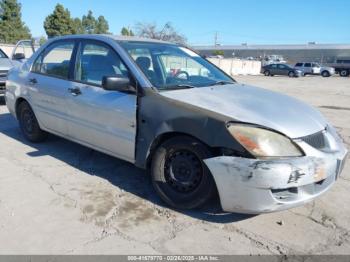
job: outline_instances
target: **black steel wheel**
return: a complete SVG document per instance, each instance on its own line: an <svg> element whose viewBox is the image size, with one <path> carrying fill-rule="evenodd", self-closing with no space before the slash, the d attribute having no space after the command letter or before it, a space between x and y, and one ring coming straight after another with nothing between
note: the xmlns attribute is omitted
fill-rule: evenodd
<svg viewBox="0 0 350 262"><path fill-rule="evenodd" d="M200 160L197 155L192 152L188 150L180 150L175 151L171 152L166 158L165 163L165 178L167 183L176 191L182 193L186 193L190 192L195 191L198 187L202 178L203 168Z"/></svg>
<svg viewBox="0 0 350 262"><path fill-rule="evenodd" d="M183 209L190 209L198 207L204 204L212 197L216 190L215 183L209 170L206 166L203 160L211 157L211 153L206 146L192 138L182 136L173 138L165 142L156 150L152 159L152 164L151 168L152 180L155 189L161 198L168 204L173 207Z"/></svg>
<svg viewBox="0 0 350 262"><path fill-rule="evenodd" d="M27 139L32 142L36 143L44 141L47 137L48 134L45 131L41 130L35 115L32 109L29 104L25 101L23 101L18 107L18 118L20 127L22 132L26 139Z"/></svg>

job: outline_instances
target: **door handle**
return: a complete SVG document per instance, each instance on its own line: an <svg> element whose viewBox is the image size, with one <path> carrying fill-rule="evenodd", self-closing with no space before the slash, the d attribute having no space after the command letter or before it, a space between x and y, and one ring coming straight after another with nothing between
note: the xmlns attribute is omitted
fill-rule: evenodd
<svg viewBox="0 0 350 262"><path fill-rule="evenodd" d="M73 96L77 96L82 94L81 90L79 89L81 88L76 88L78 87L74 88L69 88L68 90Z"/></svg>
<svg viewBox="0 0 350 262"><path fill-rule="evenodd" d="M34 85L38 83L37 79L35 78L31 78L30 80L29 78L29 83Z"/></svg>

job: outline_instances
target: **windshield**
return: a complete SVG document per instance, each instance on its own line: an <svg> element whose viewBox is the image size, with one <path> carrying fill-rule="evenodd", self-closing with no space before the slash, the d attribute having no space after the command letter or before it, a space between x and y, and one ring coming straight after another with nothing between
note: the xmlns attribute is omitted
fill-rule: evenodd
<svg viewBox="0 0 350 262"><path fill-rule="evenodd" d="M186 88L196 88L215 85L231 84L235 82L233 79L194 52L187 48L171 44L156 43L129 41L120 41L119 44L127 51L150 81L158 90L166 90Z"/></svg>
<svg viewBox="0 0 350 262"><path fill-rule="evenodd" d="M0 49L0 58L8 58L6 54Z"/></svg>

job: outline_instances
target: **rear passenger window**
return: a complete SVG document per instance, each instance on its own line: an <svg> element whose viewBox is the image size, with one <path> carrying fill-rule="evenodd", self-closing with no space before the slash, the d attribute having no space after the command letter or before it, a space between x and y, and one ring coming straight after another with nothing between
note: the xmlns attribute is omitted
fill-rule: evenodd
<svg viewBox="0 0 350 262"><path fill-rule="evenodd" d="M303 63L298 63L294 66L298 67L302 67L303 65Z"/></svg>
<svg viewBox="0 0 350 262"><path fill-rule="evenodd" d="M103 44L95 43L84 43L80 49L76 66L75 71L75 80L86 83L96 85L102 85L102 80L104 76L109 77L109 76L124 77L128 77L128 72L125 66L116 52L109 47Z"/></svg>
<svg viewBox="0 0 350 262"><path fill-rule="evenodd" d="M311 63L305 63L304 67L311 67Z"/></svg>
<svg viewBox="0 0 350 262"><path fill-rule="evenodd" d="M74 47L74 42L61 42L52 45L49 50L44 56L40 55L34 63L32 71L48 75L66 79L68 78L69 66Z"/></svg>

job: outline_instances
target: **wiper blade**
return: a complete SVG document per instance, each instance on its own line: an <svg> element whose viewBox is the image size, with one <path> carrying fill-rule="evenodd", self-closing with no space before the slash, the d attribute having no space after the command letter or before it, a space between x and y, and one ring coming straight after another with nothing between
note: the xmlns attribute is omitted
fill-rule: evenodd
<svg viewBox="0 0 350 262"><path fill-rule="evenodd" d="M180 85L168 86L160 89L164 90L168 90L181 89L185 89L198 88L195 86L184 84L178 84Z"/></svg>
<svg viewBox="0 0 350 262"><path fill-rule="evenodd" d="M222 85L235 84L235 82L225 81L219 81L215 82L209 85L209 86Z"/></svg>

